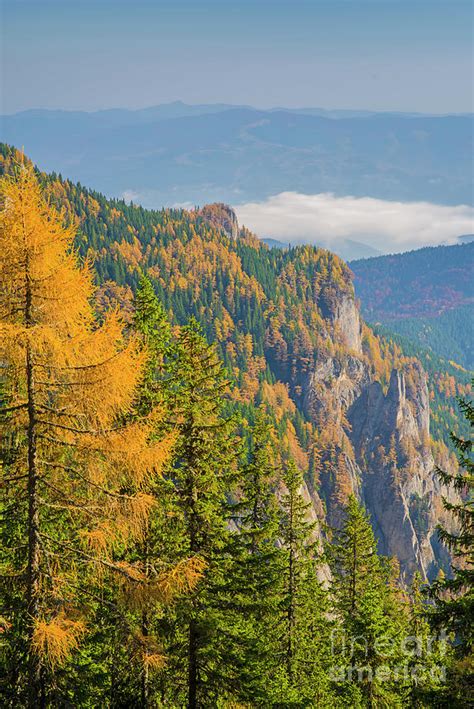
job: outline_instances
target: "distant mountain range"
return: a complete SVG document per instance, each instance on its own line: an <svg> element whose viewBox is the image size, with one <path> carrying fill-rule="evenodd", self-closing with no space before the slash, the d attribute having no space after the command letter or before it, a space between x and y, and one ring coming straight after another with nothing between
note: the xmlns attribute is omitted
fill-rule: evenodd
<svg viewBox="0 0 474 709"><path fill-rule="evenodd" d="M316 239L311 242L314 246L324 248L335 253L346 261L353 261L382 256L382 252L372 246L365 243L346 238L335 241L329 241L322 239ZM295 242L285 242L269 237L261 240L271 248L287 249L297 245ZM455 244L444 244L444 246L461 245L474 242L474 235L466 234L457 237Z"/></svg>
<svg viewBox="0 0 474 709"><path fill-rule="evenodd" d="M446 204L472 203L472 115L437 116L356 111L330 111L314 108L261 110L246 106L236 107L225 104L191 106L177 102L135 111L116 109L92 113L34 110L1 117L1 140L20 146L45 169L60 172L113 196L124 196L149 207L181 203L196 204L218 201L237 204L260 199L289 190L310 194L332 192L337 195L369 196L392 200L424 200Z"/></svg>
<svg viewBox="0 0 474 709"><path fill-rule="evenodd" d="M336 245L322 239L318 240L316 239L313 243L314 246L324 248L335 253L346 261L379 256L382 252L367 244L350 239L339 239ZM283 249L297 245L293 243L287 243L271 238L262 238L263 242L267 244L270 248L278 248Z"/></svg>

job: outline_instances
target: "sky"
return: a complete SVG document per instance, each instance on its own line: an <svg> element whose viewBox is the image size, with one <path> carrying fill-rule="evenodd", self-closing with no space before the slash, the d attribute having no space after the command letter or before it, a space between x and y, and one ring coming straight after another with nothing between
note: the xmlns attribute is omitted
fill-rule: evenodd
<svg viewBox="0 0 474 709"><path fill-rule="evenodd" d="M193 103L223 102L268 107L277 106L369 109L443 113L473 111L473 3L469 0L288 0L194 0L2 0L2 25L1 112L10 113L35 107L92 110L115 107L137 108L178 100Z"/></svg>

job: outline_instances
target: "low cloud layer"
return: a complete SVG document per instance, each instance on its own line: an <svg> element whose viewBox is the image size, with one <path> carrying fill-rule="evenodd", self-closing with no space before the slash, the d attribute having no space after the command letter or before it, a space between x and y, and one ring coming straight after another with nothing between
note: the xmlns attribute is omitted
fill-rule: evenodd
<svg viewBox="0 0 474 709"><path fill-rule="evenodd" d="M301 243L322 243L337 251L337 245L347 239L365 243L383 253L398 252L430 245L454 242L457 236L474 233L474 208L466 205L445 206L424 202L394 202L366 197L338 197L331 193L309 195L292 192L283 192L262 202L250 202L235 207L239 221L261 237L270 237L284 242Z"/></svg>

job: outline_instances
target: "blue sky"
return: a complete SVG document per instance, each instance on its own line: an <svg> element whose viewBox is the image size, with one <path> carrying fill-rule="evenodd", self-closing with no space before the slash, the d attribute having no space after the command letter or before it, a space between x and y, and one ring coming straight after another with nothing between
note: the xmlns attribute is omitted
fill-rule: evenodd
<svg viewBox="0 0 474 709"><path fill-rule="evenodd" d="M432 112L464 112L473 110L473 2L457 0L373 0L369 1L347 0L240 0L145 1L134 0L2 0L2 113L37 107L93 110L118 106L136 108L177 100L193 103L222 102L260 106L308 106Z"/></svg>

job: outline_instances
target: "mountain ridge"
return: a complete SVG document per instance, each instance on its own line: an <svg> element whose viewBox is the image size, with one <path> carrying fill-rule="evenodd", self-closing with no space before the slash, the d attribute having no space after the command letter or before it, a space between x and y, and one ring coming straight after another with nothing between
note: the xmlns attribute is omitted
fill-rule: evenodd
<svg viewBox="0 0 474 709"><path fill-rule="evenodd" d="M333 118L327 116L276 109L272 111L238 107L211 113L185 115L178 105L178 115L148 120L153 114L103 112L90 114L59 112L24 113L2 117L2 141L25 146L27 154L49 171L61 172L110 196L121 196L126 193L137 194L142 204L152 208L177 202L199 204L216 201L239 203L268 197L291 189L303 193L333 192L337 195L371 196L382 199L421 200L449 204L472 203L470 184L472 136L471 119L463 115L402 117L391 114Z"/></svg>
<svg viewBox="0 0 474 709"><path fill-rule="evenodd" d="M271 413L282 451L287 450L305 473L307 491L319 520L324 509L330 522L337 524L339 511L351 492L366 501L383 553L400 557L402 577L408 581L416 569L430 577L447 563L436 543L436 524L443 519L440 488L433 473L434 460L445 468L454 466L453 457L444 440L430 440L430 399L437 417L454 405L456 396L468 390L466 378L442 374L430 383L417 359L405 356L397 344L379 338L362 322L354 295L351 270L341 259L325 250L302 245L288 250L269 249L254 235L235 224L226 205L209 205L205 210L162 210L153 212L115 200L111 200L71 182L42 174L41 178L52 201L80 223L77 243L81 256L92 258L98 278L98 305L105 309L118 303L127 313L141 271L148 274L162 303L175 324L184 324L192 315L200 321L207 337L215 343L235 385L228 404L245 420L252 421L257 407L264 406ZM3 171L11 170L12 150L2 146ZM420 496L429 500L429 509L420 505Z"/></svg>
<svg viewBox="0 0 474 709"><path fill-rule="evenodd" d="M444 112L440 113L404 111L314 107L309 106L291 107L285 106L259 107L249 104L215 103L200 103L196 104L188 103L178 99L173 101L141 107L129 108L117 106L91 110L81 109L43 108L36 107L0 114L0 116L16 116L34 113L60 113L98 115L122 112L127 115L149 114L160 113L174 116L176 112L187 114L206 112L219 112L239 108L243 108L257 111L298 113L331 117L363 117L379 115L411 118L424 117L444 117L451 116L472 117L474 113L464 112Z"/></svg>

